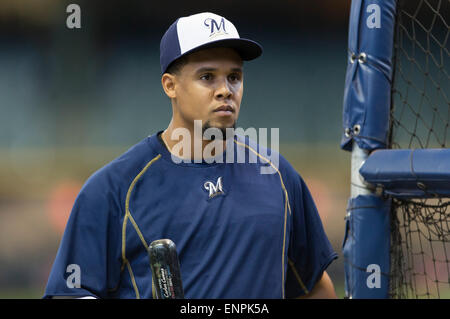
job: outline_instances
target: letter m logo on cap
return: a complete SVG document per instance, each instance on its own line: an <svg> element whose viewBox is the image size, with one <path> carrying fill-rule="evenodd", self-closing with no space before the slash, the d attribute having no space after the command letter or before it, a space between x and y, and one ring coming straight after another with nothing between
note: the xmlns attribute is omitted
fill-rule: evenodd
<svg viewBox="0 0 450 319"><path fill-rule="evenodd" d="M210 32L210 37L211 37L217 34L227 34L225 27L225 19L222 17L219 24L217 23L215 19L211 18L207 18L204 22L204 25L209 28L210 28L211 34ZM216 29L217 31L217 32L215 31Z"/></svg>

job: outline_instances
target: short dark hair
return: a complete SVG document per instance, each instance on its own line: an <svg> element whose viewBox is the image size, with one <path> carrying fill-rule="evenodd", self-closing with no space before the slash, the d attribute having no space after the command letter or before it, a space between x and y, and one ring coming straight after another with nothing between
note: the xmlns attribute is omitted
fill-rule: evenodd
<svg viewBox="0 0 450 319"><path fill-rule="evenodd" d="M172 62L167 68L165 72L173 75L179 75L181 70L188 62L188 55L184 55Z"/></svg>

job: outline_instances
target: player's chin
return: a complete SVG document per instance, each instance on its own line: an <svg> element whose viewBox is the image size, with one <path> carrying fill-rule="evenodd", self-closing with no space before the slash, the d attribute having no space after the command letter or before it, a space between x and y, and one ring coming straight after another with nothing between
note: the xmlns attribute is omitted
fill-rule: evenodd
<svg viewBox="0 0 450 319"><path fill-rule="evenodd" d="M216 116L208 122L210 122L215 127L223 129L230 128L234 127L236 121L236 117L234 113L230 114L232 115L226 116Z"/></svg>
<svg viewBox="0 0 450 319"><path fill-rule="evenodd" d="M211 121L210 123L210 127L218 129L222 131L224 131L229 128L235 128L235 123L237 122L233 119L234 120L224 121Z"/></svg>
<svg viewBox="0 0 450 319"><path fill-rule="evenodd" d="M203 128L204 133L207 129L210 129L210 134L216 135L214 131L215 130L219 130L222 134L223 138L225 138L229 133L233 134L233 130L235 127L235 120L226 122L222 121L217 121L209 120ZM231 131L227 133L228 129L231 129Z"/></svg>

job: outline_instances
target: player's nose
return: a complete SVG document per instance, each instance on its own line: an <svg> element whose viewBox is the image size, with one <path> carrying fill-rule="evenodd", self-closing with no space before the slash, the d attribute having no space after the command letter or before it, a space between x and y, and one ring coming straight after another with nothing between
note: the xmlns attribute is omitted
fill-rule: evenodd
<svg viewBox="0 0 450 319"><path fill-rule="evenodd" d="M229 98L232 94L232 91L229 84L227 79L222 79L224 80L221 80L217 88L215 96L219 99Z"/></svg>

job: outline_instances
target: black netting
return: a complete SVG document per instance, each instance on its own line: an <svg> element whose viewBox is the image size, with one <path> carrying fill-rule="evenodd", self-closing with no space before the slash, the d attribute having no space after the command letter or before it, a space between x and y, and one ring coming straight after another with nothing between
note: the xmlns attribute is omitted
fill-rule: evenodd
<svg viewBox="0 0 450 319"><path fill-rule="evenodd" d="M396 214L392 214L391 245L392 249L391 258L391 298L450 298L449 291L449 280L450 266L449 262L450 252L449 242L450 238L449 226L450 214L450 202L442 199L404 200L394 199L393 207Z"/></svg>
<svg viewBox="0 0 450 319"><path fill-rule="evenodd" d="M397 5L396 32L394 42L394 74L392 90L390 133L390 148L397 149L432 148L448 148L450 143L450 105L449 101L450 89L449 67L450 63L449 46L450 0L400 0ZM393 198L391 236L391 270L390 293L392 298L450 298L449 267L449 233L450 199L443 198L404 200Z"/></svg>
<svg viewBox="0 0 450 319"><path fill-rule="evenodd" d="M397 22L394 46L394 76L392 94L391 128L391 148L440 148L449 146L450 138L450 104L449 100L450 90L450 63L449 46L450 0L437 1L425 0L407 0L398 2Z"/></svg>

